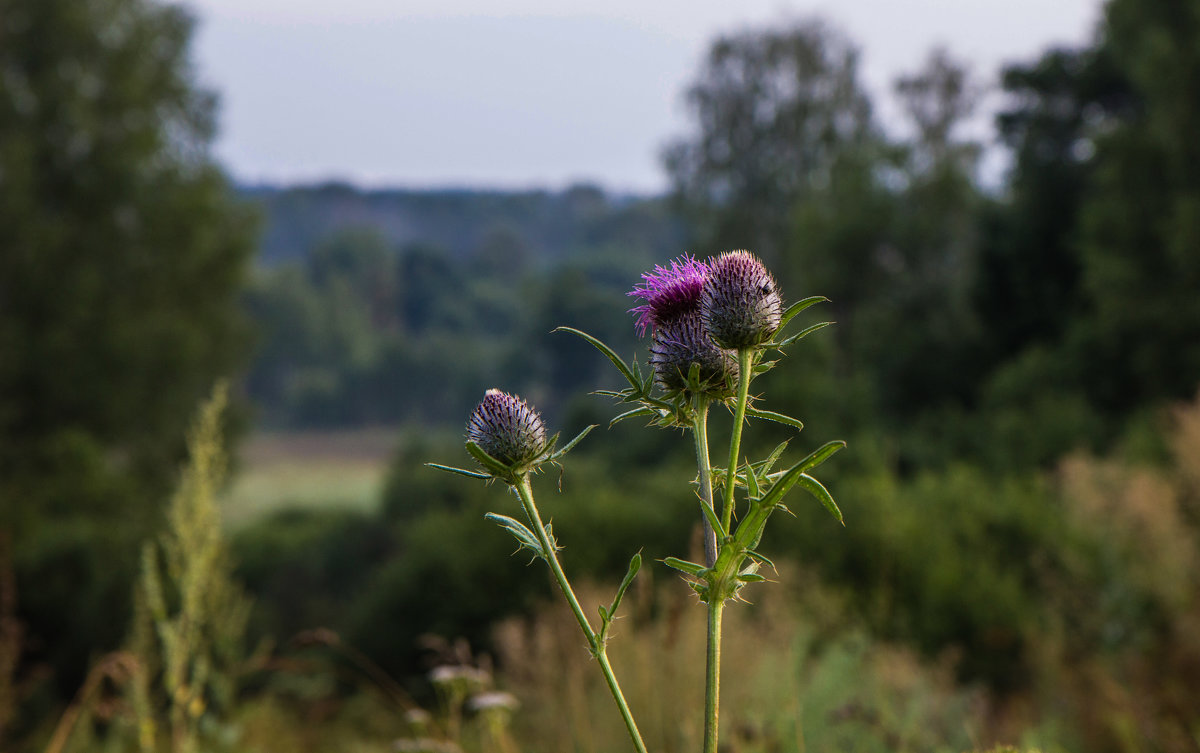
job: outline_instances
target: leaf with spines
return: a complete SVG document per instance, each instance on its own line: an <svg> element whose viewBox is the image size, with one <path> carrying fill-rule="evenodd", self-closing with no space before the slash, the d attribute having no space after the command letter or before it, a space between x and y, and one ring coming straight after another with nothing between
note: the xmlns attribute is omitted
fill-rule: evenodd
<svg viewBox="0 0 1200 753"><path fill-rule="evenodd" d="M790 345L825 327L832 325L835 322L825 321L812 325L797 333L788 337L774 346L777 349L781 349Z"/></svg>
<svg viewBox="0 0 1200 753"><path fill-rule="evenodd" d="M832 496L824 486L815 478L806 474L801 474L797 484L799 485L819 500L831 515L840 523L845 526L844 520L841 512Z"/></svg>
<svg viewBox="0 0 1200 753"><path fill-rule="evenodd" d="M517 540L521 548L531 549L538 557L546 559L546 554L543 550L541 544L533 533L522 523L511 517L495 513L489 512L485 514L485 519L489 520L498 524L509 531Z"/></svg>
<svg viewBox="0 0 1200 753"><path fill-rule="evenodd" d="M488 480L494 477L488 474L430 462L425 463L425 465L432 468L473 478Z"/></svg>
<svg viewBox="0 0 1200 753"><path fill-rule="evenodd" d="M486 452L474 441L467 441L465 446L468 452L486 469L490 471L495 475L501 478L507 478L511 472L510 467L490 455Z"/></svg>
<svg viewBox="0 0 1200 753"><path fill-rule="evenodd" d="M662 560L667 566L683 573L697 578L701 578L710 571L703 565L674 557L668 557Z"/></svg>
<svg viewBox="0 0 1200 753"><path fill-rule="evenodd" d="M580 330L565 326L560 326L551 332L562 331L577 335L591 344L609 359L635 390L641 391L643 385L641 380L610 347L598 339Z"/></svg>
<svg viewBox="0 0 1200 753"><path fill-rule="evenodd" d="M787 325L790 320L803 311L815 304L829 301L829 299L823 296L818 295L808 297L797 302L788 307L782 314L779 328L780 332Z"/></svg>
<svg viewBox="0 0 1200 753"><path fill-rule="evenodd" d="M598 425L589 425L563 447L548 456L547 460L552 462L556 461L565 455L572 449ZM556 434L550 445L551 449L558 435Z"/></svg>
<svg viewBox="0 0 1200 753"><path fill-rule="evenodd" d="M804 424L798 419L777 412L753 408L752 406L746 406L746 415L752 417L770 421L790 426L798 430L803 430Z"/></svg>

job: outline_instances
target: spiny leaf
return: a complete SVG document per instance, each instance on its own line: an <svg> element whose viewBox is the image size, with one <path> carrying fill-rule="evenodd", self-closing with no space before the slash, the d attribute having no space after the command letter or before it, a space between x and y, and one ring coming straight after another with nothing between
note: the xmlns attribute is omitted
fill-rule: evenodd
<svg viewBox="0 0 1200 753"><path fill-rule="evenodd" d="M553 453L548 459L552 461L560 458L566 454L572 449L588 434L598 425L589 425L584 429L574 438L558 451Z"/></svg>
<svg viewBox="0 0 1200 753"><path fill-rule="evenodd" d="M559 326L553 332L563 331L574 334L584 339L605 355L614 365L631 386L638 390L642 389L642 383L618 355L608 346L598 339L580 330L565 326Z"/></svg>
<svg viewBox="0 0 1200 753"><path fill-rule="evenodd" d="M755 550L747 550L746 555L760 563L769 567L773 570L777 570L777 569L773 562L768 558Z"/></svg>
<svg viewBox="0 0 1200 753"><path fill-rule="evenodd" d="M469 453L486 468L502 478L509 475L510 471L509 467L487 453L474 441L466 441L466 448Z"/></svg>
<svg viewBox="0 0 1200 753"><path fill-rule="evenodd" d="M662 560L667 566L689 575L696 577L701 577L708 572L708 568L700 564L673 557L668 557Z"/></svg>
<svg viewBox="0 0 1200 753"><path fill-rule="evenodd" d="M530 549L544 557L541 545L532 532L525 525L511 517L495 513L489 512L485 514L485 519L492 521L507 529L518 541L522 547Z"/></svg>
<svg viewBox="0 0 1200 753"><path fill-rule="evenodd" d="M738 576L738 580L745 583L756 582L762 582L767 579L763 576L756 573L740 573Z"/></svg>
<svg viewBox="0 0 1200 753"><path fill-rule="evenodd" d="M775 347L780 349L788 346L827 326L834 324L831 320L812 325L778 343Z"/></svg>
<svg viewBox="0 0 1200 753"><path fill-rule="evenodd" d="M808 297L797 302L788 307L782 315L779 329L783 329L791 319L809 307L821 302L827 302L830 300L823 296L818 295Z"/></svg>
<svg viewBox="0 0 1200 753"><path fill-rule="evenodd" d="M490 479L493 477L488 474L430 462L425 463L425 465L432 468L474 478L485 479Z"/></svg>
<svg viewBox="0 0 1200 753"><path fill-rule="evenodd" d="M824 486L816 479L806 474L801 474L798 484L819 500L825 507L830 514L840 523L845 526L844 520L841 512L832 496Z"/></svg>
<svg viewBox="0 0 1200 753"><path fill-rule="evenodd" d="M747 406L746 409L746 414L753 417L771 421L791 426L798 430L802 430L804 426L801 421L790 416L772 411L762 410Z"/></svg>
<svg viewBox="0 0 1200 753"><path fill-rule="evenodd" d="M655 416L660 415L654 410L643 406L626 412L619 415L610 420L609 425L610 428L616 424L624 420L640 416Z"/></svg>

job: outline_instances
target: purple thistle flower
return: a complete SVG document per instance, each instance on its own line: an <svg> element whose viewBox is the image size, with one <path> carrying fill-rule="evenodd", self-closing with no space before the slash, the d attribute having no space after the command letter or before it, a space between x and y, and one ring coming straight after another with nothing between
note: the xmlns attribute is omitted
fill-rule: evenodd
<svg viewBox="0 0 1200 753"><path fill-rule="evenodd" d="M709 262L709 275L703 287L701 298L701 308L704 324L713 340L723 348L738 349L754 347L768 340L780 328L782 313L782 302L777 283L759 259L748 251L739 250L724 253Z"/></svg>
<svg viewBox="0 0 1200 753"><path fill-rule="evenodd" d="M644 282L635 287L628 295L643 298L646 302L629 310L639 315L636 324L639 336L644 336L647 330L656 330L699 308L701 292L709 272L708 265L686 254L670 262L670 267L656 266L654 271L642 274Z"/></svg>
<svg viewBox="0 0 1200 753"><path fill-rule="evenodd" d="M534 460L546 449L546 429L540 414L519 398L496 389L488 389L484 398L473 411L468 422L467 437L489 455L509 466Z"/></svg>

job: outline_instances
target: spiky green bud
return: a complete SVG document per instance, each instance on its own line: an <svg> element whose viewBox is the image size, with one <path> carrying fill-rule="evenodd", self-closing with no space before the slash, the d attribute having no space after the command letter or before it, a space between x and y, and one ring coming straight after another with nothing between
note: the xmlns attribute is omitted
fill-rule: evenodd
<svg viewBox="0 0 1200 753"><path fill-rule="evenodd" d="M705 326L713 340L721 347L734 350L753 347L770 339L780 326L783 307L776 281L757 257L747 251L729 251L709 262L709 273L701 293L701 312Z"/></svg>
<svg viewBox="0 0 1200 753"><path fill-rule="evenodd" d="M510 466L531 461L537 458L545 451L547 442L545 425L539 413L519 398L496 389L489 389L482 400L471 414L467 427L468 439L474 442L486 453L502 463Z"/></svg>

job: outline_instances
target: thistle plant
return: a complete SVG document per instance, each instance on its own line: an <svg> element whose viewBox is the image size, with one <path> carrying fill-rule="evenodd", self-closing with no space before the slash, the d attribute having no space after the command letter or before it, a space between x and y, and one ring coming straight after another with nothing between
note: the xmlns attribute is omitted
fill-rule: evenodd
<svg viewBox="0 0 1200 753"><path fill-rule="evenodd" d="M629 385L624 390L597 390L627 408L610 421L610 425L632 418L647 418L652 426L691 431L697 459L696 489L704 532L704 563L668 556L662 562L682 574L707 608L706 687L704 717L704 752L717 753L721 643L723 610L747 585L766 580L759 570L774 565L758 548L768 520L795 486L814 496L841 523L842 515L830 493L810 472L846 445L832 440L780 471L790 439L779 444L764 458L755 462L741 456L743 428L751 418L773 421L801 431L803 424L795 418L759 407L749 389L753 380L777 366L787 347L831 323L819 322L788 336L782 332L799 313L827 298L811 296L785 308L776 281L758 258L746 251L731 251L706 262L686 255L643 275L643 281L629 293L642 302L633 308L638 334L650 337L647 374L635 359L628 364L607 345L585 332L567 326L556 329L581 337L605 355ZM431 464L466 476L507 482L520 499L533 530L506 515L487 515L510 531L522 545L549 564L602 669L638 751L646 750L604 652L610 625L622 596L640 568L640 556L635 555L611 605L600 607L601 629L592 630L560 567L550 526L541 524L528 478L544 462L555 462L594 427L589 427L560 451L554 451L555 437L547 441L541 418L520 399L491 389L469 419L467 448L483 469L472 471ZM709 456L708 417L712 404L724 405L733 415L726 466L712 467Z"/></svg>

